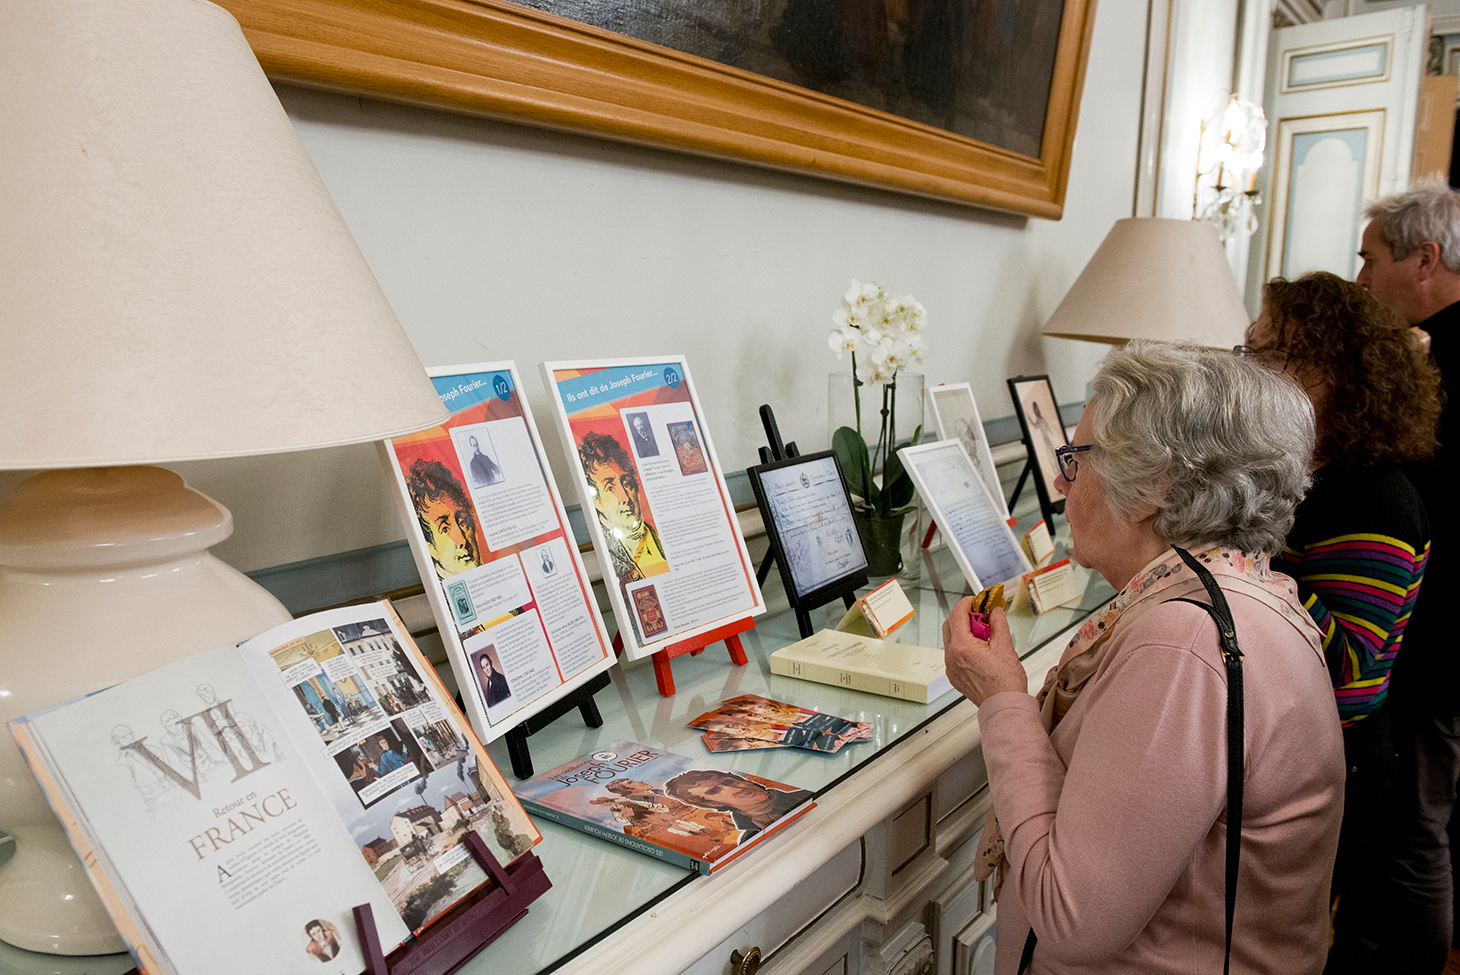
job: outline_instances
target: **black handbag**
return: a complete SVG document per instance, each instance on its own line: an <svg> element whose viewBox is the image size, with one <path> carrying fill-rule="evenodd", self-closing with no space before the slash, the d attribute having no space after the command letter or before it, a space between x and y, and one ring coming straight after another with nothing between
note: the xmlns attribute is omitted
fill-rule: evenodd
<svg viewBox="0 0 1460 975"><path fill-rule="evenodd" d="M1210 605L1183 597L1176 597L1168 601L1183 601L1198 606L1211 616L1218 629L1221 654L1228 678L1227 731L1228 745L1228 782L1225 899L1225 947L1223 975L1229 975L1232 935L1240 854L1244 766L1244 725L1242 659L1235 632L1235 626L1225 597L1211 573L1184 549L1172 546L1180 557L1193 571L1205 588L1211 600ZM1030 965L1038 937L1031 928L1024 945L1018 971L1022 975Z"/></svg>

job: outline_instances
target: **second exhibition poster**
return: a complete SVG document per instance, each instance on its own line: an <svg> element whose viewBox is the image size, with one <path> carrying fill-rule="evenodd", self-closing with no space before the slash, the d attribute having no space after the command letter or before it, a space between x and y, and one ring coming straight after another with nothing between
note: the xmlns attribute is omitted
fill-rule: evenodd
<svg viewBox="0 0 1460 975"><path fill-rule="evenodd" d="M571 465L577 475L585 514L628 656L636 659L731 622L764 613L764 604L685 361L680 358L542 363Z"/></svg>

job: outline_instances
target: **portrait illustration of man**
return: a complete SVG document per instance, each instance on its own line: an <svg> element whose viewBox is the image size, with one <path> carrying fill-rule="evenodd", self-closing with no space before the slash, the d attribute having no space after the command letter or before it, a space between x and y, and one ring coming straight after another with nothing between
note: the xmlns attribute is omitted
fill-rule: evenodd
<svg viewBox="0 0 1460 975"><path fill-rule="evenodd" d="M418 459L412 465L406 478L407 488L417 515L419 525L438 575L443 578L477 568L481 561L476 518L466 490L448 468L440 462Z"/></svg>
<svg viewBox="0 0 1460 975"><path fill-rule="evenodd" d="M336 927L325 920L315 919L306 923L305 930L309 940L306 946L306 951L320 962L328 962L338 955L340 948Z"/></svg>
<svg viewBox="0 0 1460 975"><path fill-rule="evenodd" d="M490 653L484 651L478 660L479 679L488 707L492 707L511 696L511 692L505 676L494 662Z"/></svg>
<svg viewBox="0 0 1460 975"><path fill-rule="evenodd" d="M478 488L494 485L501 482L503 478L501 467L495 459L487 453L483 451L477 436L471 436L468 441L473 452L468 464L472 477L473 485Z"/></svg>
<svg viewBox="0 0 1460 975"><path fill-rule="evenodd" d="M809 790L772 788L736 773L705 769L692 769L671 778L665 784L665 794L688 804L729 813L745 839L769 826L783 815L810 798L812 794Z"/></svg>
<svg viewBox="0 0 1460 975"><path fill-rule="evenodd" d="M578 446L580 460L585 472L598 521L603 531L616 576L621 586L670 570L656 530L644 514L637 469L624 447L611 435L590 432L583 437Z"/></svg>
<svg viewBox="0 0 1460 975"><path fill-rule="evenodd" d="M659 453L659 447L648 418L647 413L640 412L627 415L635 453L640 457L657 457Z"/></svg>

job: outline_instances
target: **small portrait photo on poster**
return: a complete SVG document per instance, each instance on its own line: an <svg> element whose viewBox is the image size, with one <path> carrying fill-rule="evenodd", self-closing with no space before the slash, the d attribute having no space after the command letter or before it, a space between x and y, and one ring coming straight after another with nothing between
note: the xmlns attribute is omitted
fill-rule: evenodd
<svg viewBox="0 0 1460 975"><path fill-rule="evenodd" d="M643 412L626 413L624 419L630 434L630 438L636 455L642 458L659 456L659 446L647 413Z"/></svg>
<svg viewBox="0 0 1460 975"><path fill-rule="evenodd" d="M312 919L305 924L304 929L307 938L305 948L309 955L322 963L333 960L340 952L339 932L335 925L324 919Z"/></svg>
<svg viewBox="0 0 1460 975"><path fill-rule="evenodd" d="M708 466L693 421L669 423L667 427L682 475L687 476L708 472Z"/></svg>
<svg viewBox="0 0 1460 975"><path fill-rule="evenodd" d="M503 670L495 644L490 644L472 655L473 669L489 709L511 697L511 691Z"/></svg>
<svg viewBox="0 0 1460 975"><path fill-rule="evenodd" d="M644 640L648 640L667 631L668 625L663 612L658 595L652 584L632 591L632 597Z"/></svg>
<svg viewBox="0 0 1460 975"><path fill-rule="evenodd" d="M487 423L450 429L451 438L457 453L461 468L465 472L473 490L479 490L503 483L505 479L504 471L500 458L500 452L495 448Z"/></svg>
<svg viewBox="0 0 1460 975"><path fill-rule="evenodd" d="M406 486L416 513L418 524L438 576L444 578L478 568L481 563L481 547L475 511L463 484L447 466L439 461L421 458L415 461L406 473Z"/></svg>

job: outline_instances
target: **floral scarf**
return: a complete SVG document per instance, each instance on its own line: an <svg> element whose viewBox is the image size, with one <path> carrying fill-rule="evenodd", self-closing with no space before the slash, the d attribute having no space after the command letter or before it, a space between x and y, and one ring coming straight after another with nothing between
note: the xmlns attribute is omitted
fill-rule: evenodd
<svg viewBox="0 0 1460 975"><path fill-rule="evenodd" d="M1067 645L1057 666L1051 669L1036 697L1045 731L1051 733L1074 704L1084 687L1103 663L1109 640L1127 613L1137 610L1124 624L1128 626L1147 608L1176 597L1206 593L1203 585L1173 548L1151 563L1122 589L1098 617L1091 615ZM1190 553L1216 577L1224 591L1248 594L1268 606L1301 632L1321 661L1320 634L1298 597L1296 584L1290 577L1268 571L1268 559L1249 555L1228 547L1214 546ZM995 898L1000 891L1009 865L997 820L990 811L980 841L974 876L981 881L997 871Z"/></svg>

